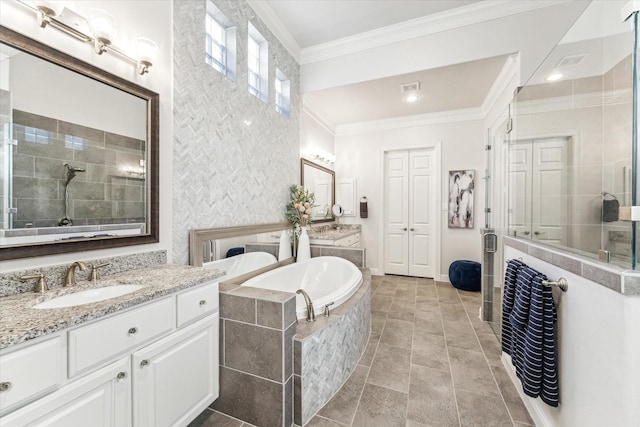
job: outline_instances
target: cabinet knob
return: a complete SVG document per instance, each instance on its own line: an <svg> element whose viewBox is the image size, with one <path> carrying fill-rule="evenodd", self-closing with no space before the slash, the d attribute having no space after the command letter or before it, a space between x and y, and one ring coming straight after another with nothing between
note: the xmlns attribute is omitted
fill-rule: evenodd
<svg viewBox="0 0 640 427"><path fill-rule="evenodd" d="M0 392L4 392L9 391L12 387L12 383L10 382L0 382Z"/></svg>
<svg viewBox="0 0 640 427"><path fill-rule="evenodd" d="M131 336L136 334L138 332L138 328L137 327L133 327L128 330L128 334Z"/></svg>
<svg viewBox="0 0 640 427"><path fill-rule="evenodd" d="M125 380L127 377L127 373L123 371L121 372L119 372L116 377L117 381L121 382Z"/></svg>
<svg viewBox="0 0 640 427"><path fill-rule="evenodd" d="M200 300L199 303L200 306L203 306L207 304L207 301L205 300Z"/></svg>
<svg viewBox="0 0 640 427"><path fill-rule="evenodd" d="M148 359L143 359L140 363L140 367L142 368L149 365L149 363L150 363Z"/></svg>

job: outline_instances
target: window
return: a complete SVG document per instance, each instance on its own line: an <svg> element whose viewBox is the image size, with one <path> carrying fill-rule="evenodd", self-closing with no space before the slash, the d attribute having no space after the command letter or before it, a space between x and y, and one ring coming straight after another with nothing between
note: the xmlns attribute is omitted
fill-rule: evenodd
<svg viewBox="0 0 640 427"><path fill-rule="evenodd" d="M276 67L276 76L274 85L276 97L275 96L276 111L285 116L289 119L290 113L290 81L284 73Z"/></svg>
<svg viewBox="0 0 640 427"><path fill-rule="evenodd" d="M206 32L205 45L205 60L207 64L232 80L236 80L236 29L226 16L214 5L212 1L207 1L207 13L205 19Z"/></svg>
<svg viewBox="0 0 640 427"><path fill-rule="evenodd" d="M264 102L268 102L268 44L266 40L255 28L250 22L248 25L248 51L247 55L248 65L248 88L249 92Z"/></svg>

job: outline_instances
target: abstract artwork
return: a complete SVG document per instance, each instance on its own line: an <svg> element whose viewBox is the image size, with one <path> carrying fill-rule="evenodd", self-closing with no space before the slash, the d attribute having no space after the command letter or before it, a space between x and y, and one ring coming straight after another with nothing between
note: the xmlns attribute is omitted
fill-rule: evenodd
<svg viewBox="0 0 640 427"><path fill-rule="evenodd" d="M449 228L474 228L473 212L474 192L474 186L475 174L474 170L459 170L455 171L449 171L449 194L448 225Z"/></svg>

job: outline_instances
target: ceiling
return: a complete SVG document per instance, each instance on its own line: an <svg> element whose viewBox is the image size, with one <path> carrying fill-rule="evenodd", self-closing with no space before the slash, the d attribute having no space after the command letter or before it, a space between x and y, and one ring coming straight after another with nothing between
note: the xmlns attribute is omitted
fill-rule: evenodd
<svg viewBox="0 0 640 427"><path fill-rule="evenodd" d="M496 19L559 4L568 4L562 0L537 1L493 0L247 0L261 17L275 23L273 27L289 51L301 61L301 76L309 79L309 58L313 57L311 66L322 69L324 58L330 58L332 52L337 52L334 58L353 53L355 58L372 47L420 37L423 31L438 33L436 38L460 28L464 33L465 25L491 25ZM339 125L424 114L480 107L504 65L509 55L536 43L536 38L528 37L523 45L518 48L499 49L492 55L473 54L474 48L467 48L471 53L469 58L446 63L417 72L415 67L398 67L397 71L382 78L357 79L355 83L329 86L318 90L306 90L303 94L303 106L325 125L333 130ZM421 83L420 100L412 104L404 103L400 85L417 81ZM503 24L503 33L488 34L496 27L488 26L480 34L490 36L486 43L500 44L519 27ZM559 19L550 20L542 11L525 34L540 33L540 21L552 25L566 25ZM324 71L334 75L343 73L341 62L335 62ZM444 38L440 43L445 56L449 55ZM330 56L310 56L320 51ZM474 45L478 48L477 39L465 45ZM404 56L409 64L414 58ZM413 71L404 75L403 69ZM455 40L460 36L450 35Z"/></svg>
<svg viewBox="0 0 640 427"><path fill-rule="evenodd" d="M266 0L269 6L296 41L300 48L307 48L312 46L329 42L395 24L465 6L478 2L480 0Z"/></svg>
<svg viewBox="0 0 640 427"><path fill-rule="evenodd" d="M482 104L494 81L507 60L507 55L470 62L354 84L340 87L317 91L304 94L304 101L309 104L333 125L337 125L369 121L477 107ZM420 81L419 100L411 104L404 102L401 85Z"/></svg>

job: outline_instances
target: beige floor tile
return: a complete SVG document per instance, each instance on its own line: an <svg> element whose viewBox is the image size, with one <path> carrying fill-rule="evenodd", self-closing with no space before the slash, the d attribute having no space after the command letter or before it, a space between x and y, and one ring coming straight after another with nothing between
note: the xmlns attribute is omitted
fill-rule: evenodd
<svg viewBox="0 0 640 427"><path fill-rule="evenodd" d="M405 427L406 423L407 394L370 384L366 384L352 426L355 427Z"/></svg>

